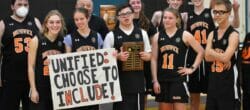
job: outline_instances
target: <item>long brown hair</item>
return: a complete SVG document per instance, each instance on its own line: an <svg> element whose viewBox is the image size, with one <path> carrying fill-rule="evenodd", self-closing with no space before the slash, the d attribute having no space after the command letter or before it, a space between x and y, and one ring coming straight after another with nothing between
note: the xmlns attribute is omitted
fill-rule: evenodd
<svg viewBox="0 0 250 110"><path fill-rule="evenodd" d="M140 28L141 28L147 31L148 30L149 30L150 25L150 21L146 16L144 12L144 2L143 4L142 0L140 0L141 2L141 10L139 14L139 24ZM130 1L131 0L128 0L128 4Z"/></svg>

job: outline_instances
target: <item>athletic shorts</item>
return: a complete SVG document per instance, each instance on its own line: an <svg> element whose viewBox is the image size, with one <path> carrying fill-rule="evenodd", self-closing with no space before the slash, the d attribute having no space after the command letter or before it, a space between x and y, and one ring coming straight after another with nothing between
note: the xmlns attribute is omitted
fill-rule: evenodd
<svg viewBox="0 0 250 110"><path fill-rule="evenodd" d="M173 103L188 103L189 97L189 92L187 86L188 85L184 82L178 81L180 82L160 82L160 87L161 91L160 94L156 94L156 99L154 99L158 102Z"/></svg>

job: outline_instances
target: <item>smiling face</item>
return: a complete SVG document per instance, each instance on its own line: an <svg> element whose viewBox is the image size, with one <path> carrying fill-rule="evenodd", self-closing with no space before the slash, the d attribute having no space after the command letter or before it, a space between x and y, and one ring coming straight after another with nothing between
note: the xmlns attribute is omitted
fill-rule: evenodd
<svg viewBox="0 0 250 110"><path fill-rule="evenodd" d="M129 0L129 4L131 5L134 10L135 13L140 13L141 12L142 6L141 0Z"/></svg>
<svg viewBox="0 0 250 110"><path fill-rule="evenodd" d="M88 18L85 13L79 12L81 11L76 11L74 14L74 21L78 29L84 29L88 27Z"/></svg>
<svg viewBox="0 0 250 110"><path fill-rule="evenodd" d="M169 7L173 8L178 10L183 3L183 0L167 0L167 2L169 5Z"/></svg>
<svg viewBox="0 0 250 110"><path fill-rule="evenodd" d="M48 34L51 35L58 35L62 28L62 22L60 21L62 21L60 17L57 15L53 15L49 17L46 23L46 27L48 30Z"/></svg>
<svg viewBox="0 0 250 110"><path fill-rule="evenodd" d="M205 0L192 0L192 4L193 3L195 7L202 6L204 1Z"/></svg>

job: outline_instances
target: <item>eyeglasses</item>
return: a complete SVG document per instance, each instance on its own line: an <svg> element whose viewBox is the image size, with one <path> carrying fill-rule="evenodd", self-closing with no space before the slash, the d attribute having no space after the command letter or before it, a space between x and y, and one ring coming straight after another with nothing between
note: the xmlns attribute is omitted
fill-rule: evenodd
<svg viewBox="0 0 250 110"><path fill-rule="evenodd" d="M117 16L122 17L123 17L131 15L133 12L130 11L125 13L121 13Z"/></svg>
<svg viewBox="0 0 250 110"><path fill-rule="evenodd" d="M213 10L213 14L215 15L219 14L217 15L224 15L224 14L229 12L230 11L218 10Z"/></svg>

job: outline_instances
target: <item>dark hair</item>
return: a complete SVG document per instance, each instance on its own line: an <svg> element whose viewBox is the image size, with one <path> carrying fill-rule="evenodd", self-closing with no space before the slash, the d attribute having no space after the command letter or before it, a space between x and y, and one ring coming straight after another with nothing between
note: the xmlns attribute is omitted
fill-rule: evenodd
<svg viewBox="0 0 250 110"><path fill-rule="evenodd" d="M225 5L227 11L230 12L231 12L232 8L232 2L231 4L230 0L216 0L215 5Z"/></svg>
<svg viewBox="0 0 250 110"><path fill-rule="evenodd" d="M164 16L164 14L166 11L169 12L173 13L176 17L177 21L176 26L178 27L176 28L181 28L181 16L179 12L177 12L179 11L173 8L169 7L170 8L166 8L163 12L162 16Z"/></svg>
<svg viewBox="0 0 250 110"><path fill-rule="evenodd" d="M74 16L76 12L79 12L85 15L86 18L89 18L89 13L87 9L83 8L76 8L74 12Z"/></svg>
<svg viewBox="0 0 250 110"><path fill-rule="evenodd" d="M148 30L149 30L150 25L150 21L146 16L144 12L144 2L143 4L142 0L140 0L141 2L141 10L139 14L139 27L147 31ZM128 0L128 4L130 1L131 0Z"/></svg>
<svg viewBox="0 0 250 110"><path fill-rule="evenodd" d="M122 5L121 5L117 8L116 12L116 16L118 16L120 11L126 8L130 8L130 9L134 14L134 11L131 5L127 3Z"/></svg>
<svg viewBox="0 0 250 110"><path fill-rule="evenodd" d="M14 5L16 1L17 0L11 0L11 5ZM28 1L30 0L26 0Z"/></svg>

